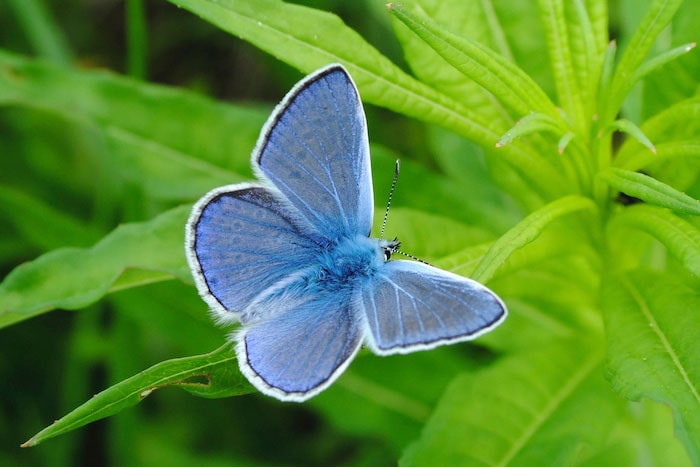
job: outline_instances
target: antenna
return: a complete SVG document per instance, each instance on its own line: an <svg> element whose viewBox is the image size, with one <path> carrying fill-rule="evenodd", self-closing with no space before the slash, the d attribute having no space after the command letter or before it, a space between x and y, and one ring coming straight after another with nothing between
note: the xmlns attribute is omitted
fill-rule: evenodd
<svg viewBox="0 0 700 467"><path fill-rule="evenodd" d="M411 259L416 261L427 265L432 266L431 264L411 254L405 252L401 250L397 249L394 253L400 254Z"/></svg>
<svg viewBox="0 0 700 467"><path fill-rule="evenodd" d="M395 171L388 198L388 200L382 225L379 238L382 239L384 236L385 229L388 217L388 215L393 195L396 186L399 173L400 169L400 163L397 158L395 165Z"/></svg>

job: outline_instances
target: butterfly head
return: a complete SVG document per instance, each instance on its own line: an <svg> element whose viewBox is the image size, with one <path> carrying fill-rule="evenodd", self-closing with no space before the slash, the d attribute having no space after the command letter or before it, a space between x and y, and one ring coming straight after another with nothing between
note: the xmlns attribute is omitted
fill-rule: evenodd
<svg viewBox="0 0 700 467"><path fill-rule="evenodd" d="M390 240L380 240L380 247L383 251L384 257L384 262L389 261L392 255L400 248L401 244L395 236L394 240L388 241Z"/></svg>

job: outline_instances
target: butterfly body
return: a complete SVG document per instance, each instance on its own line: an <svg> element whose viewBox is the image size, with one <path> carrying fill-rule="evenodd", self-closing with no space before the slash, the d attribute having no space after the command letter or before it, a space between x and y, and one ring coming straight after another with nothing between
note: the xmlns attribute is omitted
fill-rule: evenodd
<svg viewBox="0 0 700 467"><path fill-rule="evenodd" d="M330 290L346 287L354 288L369 278L373 277L384 264L384 251L379 240L358 235L353 238L343 238L326 250L319 259L320 268L319 285Z"/></svg>
<svg viewBox="0 0 700 467"><path fill-rule="evenodd" d="M326 294L348 293L351 295L376 274L385 262L383 244L381 240L358 236L354 238L343 238L333 243L319 246L316 260L260 293L243 311L240 321L245 324L251 324L261 319L267 319L276 314L272 308L282 302L286 304L305 302L306 298Z"/></svg>
<svg viewBox="0 0 700 467"><path fill-rule="evenodd" d="M186 252L198 290L220 321L242 323L234 336L240 369L260 391L283 400L304 401L329 386L345 369L363 343L379 355L406 353L475 338L499 325L506 317L505 305L491 290L471 280L415 261L390 259L400 242L369 237L374 209L366 125L359 95L346 69L336 64L312 74L297 84L279 105L263 129L251 162L260 182L224 186L211 191L195 204L186 228Z"/></svg>

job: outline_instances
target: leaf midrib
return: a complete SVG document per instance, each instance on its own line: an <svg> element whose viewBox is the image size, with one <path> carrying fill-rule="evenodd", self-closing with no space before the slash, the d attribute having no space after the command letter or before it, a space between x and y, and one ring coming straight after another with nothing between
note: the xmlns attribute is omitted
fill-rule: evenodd
<svg viewBox="0 0 700 467"><path fill-rule="evenodd" d="M603 353L600 347L598 351L591 353L590 359L581 366L578 372L576 372L566 385L562 386L560 391L551 398L550 401L519 438L512 443L511 448L496 465L501 466L506 466L510 464L515 457L523 448L541 427L588 376L603 360Z"/></svg>
<svg viewBox="0 0 700 467"><path fill-rule="evenodd" d="M658 323L643 297L639 293L637 289L630 282L627 278L622 278L622 284L628 291L637 304L641 313L648 321L652 330L656 334L664 349L671 359L675 368L681 376L684 382L688 387L696 402L700 405L700 393L691 380L673 347L660 327Z"/></svg>

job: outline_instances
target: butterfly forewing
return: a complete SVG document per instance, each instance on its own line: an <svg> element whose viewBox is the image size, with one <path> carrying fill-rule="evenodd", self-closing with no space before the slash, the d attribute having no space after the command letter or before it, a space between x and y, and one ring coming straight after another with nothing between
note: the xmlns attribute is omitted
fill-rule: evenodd
<svg viewBox="0 0 700 467"><path fill-rule="evenodd" d="M246 321L245 316L238 315L261 292L296 272L301 264L307 264L316 260L320 248L313 238L313 229L305 224L305 220L293 214L274 192L258 185L248 184L223 187L210 193L197 204L189 220L187 232L188 256L200 293L221 319L236 318Z"/></svg>
<svg viewBox="0 0 700 467"><path fill-rule="evenodd" d="M317 72L298 84L278 107L264 130L259 143L257 162L262 172L288 199L295 208L326 237L333 240L342 236L369 235L372 222L373 200L371 173L365 116L357 90L346 71L337 65Z"/></svg>

